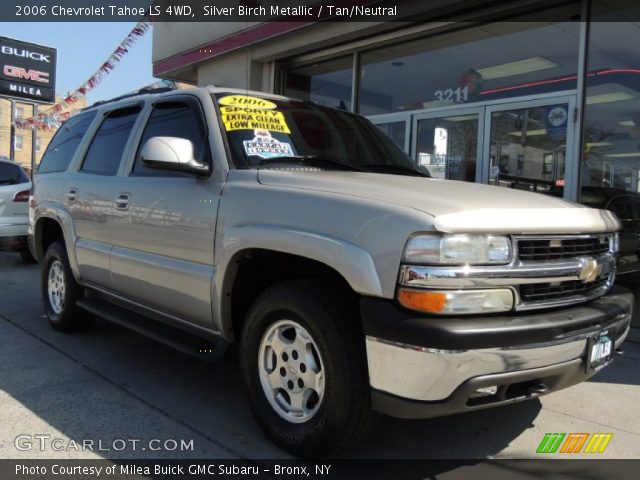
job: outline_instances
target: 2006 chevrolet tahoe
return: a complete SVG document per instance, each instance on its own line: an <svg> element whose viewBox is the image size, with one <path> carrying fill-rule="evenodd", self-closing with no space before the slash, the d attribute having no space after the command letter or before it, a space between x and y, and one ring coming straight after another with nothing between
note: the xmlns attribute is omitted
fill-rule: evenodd
<svg viewBox="0 0 640 480"><path fill-rule="evenodd" d="M298 455L317 456L345 448L367 434L378 412L406 418L421 418L475 410L535 398L587 379L608 363L628 332L633 300L628 292L614 285L619 222L612 213L533 193L431 178L365 118L343 111L272 95L218 88L204 88L157 93L142 93L95 105L64 123L48 147L36 177L31 209L31 248L42 265L42 297L50 324L61 332L85 329L96 314L198 355L216 357L231 341L239 344L241 375L255 418L275 443Z"/></svg>

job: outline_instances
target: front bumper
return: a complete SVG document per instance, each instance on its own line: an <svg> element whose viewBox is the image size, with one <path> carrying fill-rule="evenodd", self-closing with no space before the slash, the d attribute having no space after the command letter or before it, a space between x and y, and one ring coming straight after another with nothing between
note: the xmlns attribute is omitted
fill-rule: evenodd
<svg viewBox="0 0 640 480"><path fill-rule="evenodd" d="M388 300L361 298L361 311L366 343L373 407L389 415L406 418L424 418L472 410L529 399L576 384L590 377L598 371L587 368L586 357L589 340L605 331L617 349L627 336L633 307L633 294L620 287L614 287L608 295L579 306L546 311L494 316L458 317L420 317ZM486 394L488 386L495 394Z"/></svg>

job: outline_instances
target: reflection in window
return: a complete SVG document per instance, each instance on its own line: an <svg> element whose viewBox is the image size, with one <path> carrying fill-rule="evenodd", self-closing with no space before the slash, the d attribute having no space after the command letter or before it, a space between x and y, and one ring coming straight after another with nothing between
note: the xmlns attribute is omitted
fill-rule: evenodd
<svg viewBox="0 0 640 480"><path fill-rule="evenodd" d="M556 10L527 15L526 21L507 21L484 25L362 53L358 112L366 115L411 110L544 93L575 88L579 46L579 22L571 21L579 11L579 4L571 4ZM548 22L550 16L567 21ZM397 79L402 79L400 86Z"/></svg>
<svg viewBox="0 0 640 480"><path fill-rule="evenodd" d="M592 22L588 58L589 72L587 84L584 134L585 140L581 179L582 187L612 189L639 192L638 170L640 166L640 68L640 52L637 47L640 40L640 25L629 22L615 21L618 14L609 10L606 2L594 2L594 20L610 20Z"/></svg>
<svg viewBox="0 0 640 480"><path fill-rule="evenodd" d="M622 273L640 270L640 258L638 254L638 227L640 199L640 65L640 24L624 20L638 17L640 5L624 11L618 9L619 2L608 0L592 0L592 18L588 50L588 75L586 81L586 103L584 123L584 139L581 169L580 201L586 205L612 210L622 222L618 270Z"/></svg>
<svg viewBox="0 0 640 480"><path fill-rule="evenodd" d="M554 105L492 112L490 146L491 155L490 184L559 196L563 196L568 112L568 104Z"/></svg>
<svg viewBox="0 0 640 480"><path fill-rule="evenodd" d="M341 108L347 110L351 110L352 85L352 69L353 61L351 55L337 59L324 62L320 62L310 65L287 71L285 79L284 95L308 101L312 101L325 106Z"/></svg>

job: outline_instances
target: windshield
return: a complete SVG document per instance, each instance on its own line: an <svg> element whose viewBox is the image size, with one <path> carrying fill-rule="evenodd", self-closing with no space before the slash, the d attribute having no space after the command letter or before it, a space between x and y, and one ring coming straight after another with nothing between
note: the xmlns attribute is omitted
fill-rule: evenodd
<svg viewBox="0 0 640 480"><path fill-rule="evenodd" d="M427 176L426 172L421 169L383 133L363 117L343 111L297 101L271 99L237 94L221 93L213 96L220 110L220 115L234 162L239 168L267 168L297 165L327 170L332 169Z"/></svg>

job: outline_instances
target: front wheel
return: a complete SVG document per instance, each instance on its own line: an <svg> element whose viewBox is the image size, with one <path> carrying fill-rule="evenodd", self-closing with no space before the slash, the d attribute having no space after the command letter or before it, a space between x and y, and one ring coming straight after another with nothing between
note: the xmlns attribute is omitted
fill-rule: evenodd
<svg viewBox="0 0 640 480"><path fill-rule="evenodd" d="M243 380L252 410L261 428L275 443L290 452L303 457L318 457L339 451L361 441L372 427L377 416L371 409L365 347L354 300L347 293L318 281L299 280L286 282L269 288L258 297L249 311L242 333L240 347L240 358Z"/></svg>
<svg viewBox="0 0 640 480"><path fill-rule="evenodd" d="M94 318L88 313L83 311L77 307L76 301L83 297L84 290L76 281L71 270L65 248L60 242L53 242L48 248L44 257L41 276L41 286L44 310L50 323L54 329L64 332L71 332L84 330L92 324Z"/></svg>

